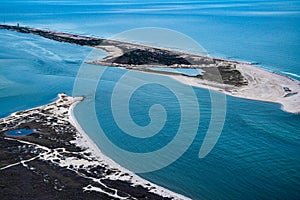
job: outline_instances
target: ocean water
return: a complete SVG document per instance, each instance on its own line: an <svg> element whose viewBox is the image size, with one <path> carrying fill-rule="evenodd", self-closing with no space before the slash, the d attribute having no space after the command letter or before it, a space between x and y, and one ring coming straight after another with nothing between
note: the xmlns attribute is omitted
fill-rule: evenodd
<svg viewBox="0 0 300 200"><path fill-rule="evenodd" d="M264 1L226 1L222 0L206 1L132 1L125 4L121 1L41 1L34 1L1 1L0 12L0 21L10 24L20 23L22 25L103 37L109 37L132 28L151 27L160 27L172 29L187 34L203 46L210 55L258 63L263 68L287 75L300 81L299 55L300 49L300 2L272 0ZM199 159L198 154L211 120L211 106L209 90L194 88L195 94L198 98L199 108L190 106L191 111L198 109L200 114L199 128L193 142L181 157L169 166L153 172L139 174L143 177L194 199L300 199L300 115L286 113L280 110L280 105L271 103L241 99L227 96L227 108L225 124L221 136L212 151L205 158ZM91 52L90 48L61 43L34 36L0 30L0 116L4 117L13 112L45 104L55 99L57 93L64 92L72 96L75 79L84 59ZM158 103L164 106L167 118L166 125L159 134L149 140L130 137L121 131L114 120L110 105L112 90L127 70L113 68L108 70L98 83L96 76L85 81L97 85L95 94L96 102L95 109L100 125L106 130L108 138L119 147L135 153L156 151L172 141L178 129L179 113L177 97L166 88L155 85L141 88L133 95L130 101L131 118L140 126L145 126L151 122L148 113L151 106ZM87 99L76 107L76 115L81 125L97 144L101 146L101 138L94 128L88 108L94 107L90 94L87 89L81 93L87 95ZM118 161L119 157L114 157L113 152L104 152ZM162 157L152 162L163 162L166 158ZM99 70L92 66L87 66L91 70ZM175 84L172 80L165 77L165 80ZM154 75L142 74L147 78Z"/></svg>

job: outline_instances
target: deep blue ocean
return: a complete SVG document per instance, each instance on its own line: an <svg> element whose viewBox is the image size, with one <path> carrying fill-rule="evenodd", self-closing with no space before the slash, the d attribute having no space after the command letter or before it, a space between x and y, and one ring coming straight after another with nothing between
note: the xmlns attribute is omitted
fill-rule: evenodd
<svg viewBox="0 0 300 200"><path fill-rule="evenodd" d="M110 37L121 32L135 28L152 27L168 28L188 35L204 47L210 55L226 58L258 63L260 67L300 80L300 1L284 1L280 0L254 1L245 0L235 1L216 0L210 1L127 1L81 1L77 0L63 1L13 1L0 1L0 22L8 24L18 24L33 27L103 37ZM300 115L287 113L281 110L278 104L236 98L227 96L225 124L220 137L214 148L206 157L199 159L198 154L211 120L211 102L209 90L193 88L200 107L189 106L190 112L198 108L200 115L199 128L192 143L182 156L172 164L160 170L139 174L144 178L194 199L300 199ZM37 36L21 34L0 29L0 117L4 117L13 112L45 104L53 101L61 91L72 96L76 77L85 59L93 49L48 40ZM109 68L97 83L98 76L86 78L87 90L77 91L75 95L86 95L87 99L76 107L75 113L80 123L90 137L101 147L101 138L95 129L89 108L95 108L98 121L112 143L127 151L139 153L155 151L170 143L174 138L179 127L180 116L179 101L169 89L158 85L147 85L136 91L130 100L130 115L138 125L145 126L151 122L148 112L152 104L161 104L166 110L167 120L165 126L160 133L150 138L138 139L124 134L115 121L111 110L111 99L114 87L128 71L123 69ZM94 89L96 104L92 103L89 84L98 86ZM166 82L179 87L186 87L167 77L162 77ZM155 79L155 75L136 73L141 77ZM163 155L147 165L164 162ZM87 65L88 70L101 70L101 66ZM119 157L112 152L104 152L118 162Z"/></svg>

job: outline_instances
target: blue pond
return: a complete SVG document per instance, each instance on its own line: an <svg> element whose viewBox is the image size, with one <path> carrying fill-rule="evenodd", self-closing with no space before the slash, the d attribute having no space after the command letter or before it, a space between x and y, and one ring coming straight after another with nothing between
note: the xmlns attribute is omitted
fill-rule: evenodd
<svg viewBox="0 0 300 200"><path fill-rule="evenodd" d="M33 133L34 131L35 130L27 129L14 129L16 130L7 131L6 134L8 136L25 136Z"/></svg>
<svg viewBox="0 0 300 200"><path fill-rule="evenodd" d="M71 0L60 1L40 0L29 1L11 0L1 1L0 12L0 20L6 19L7 24L19 24L27 26L86 35L92 34L101 37L110 37L121 32L135 28L152 27L168 28L188 35L198 42L214 57L260 63L261 67L300 80L300 36L300 0L261 0L255 1L245 0L179 1L169 0L139 1L135 0L120 4L121 1ZM211 153L203 159L198 158L199 150L210 123L211 115L210 94L208 90L194 88L199 101L200 119L199 128L194 142L181 158L166 168L149 173L139 174L144 178L195 199L300 199L300 116L282 112L278 104L227 97L227 111L225 124L220 139ZM56 99L57 93L65 92L72 95L74 81L82 63L91 50L90 48L52 41L32 35L26 35L9 31L0 30L0 57L0 117L5 117L14 112L40 106ZM111 67L100 80L96 95L97 108L89 98L75 108L76 118L95 143L100 144L102 139L95 130L89 108L95 108L102 126L108 130L108 136L117 146L133 152L150 152L161 148L172 140L177 131L180 114L179 103L173 93L157 85L140 88L131 98L131 116L137 124L144 126L150 123L148 112L150 105L160 104L165 106L168 117L165 129L153 138L137 140L122 132L115 122L112 127L113 116L110 110L112 91L126 71ZM92 96L87 87L80 95ZM88 80L83 79L84 83L93 82L93 77ZM90 71L100 69L90 65ZM166 159L162 156L157 162ZM193 52L193 48L187 50Z"/></svg>
<svg viewBox="0 0 300 200"><path fill-rule="evenodd" d="M200 69L188 68L165 68L159 67L157 68L151 68L151 70L159 71L170 72L181 74L183 74L189 76L194 76L201 75L203 72L204 71Z"/></svg>

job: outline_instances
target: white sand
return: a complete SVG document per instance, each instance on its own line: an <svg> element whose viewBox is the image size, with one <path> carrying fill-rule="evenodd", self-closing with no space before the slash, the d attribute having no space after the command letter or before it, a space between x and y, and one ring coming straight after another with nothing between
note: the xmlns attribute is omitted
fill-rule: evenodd
<svg viewBox="0 0 300 200"><path fill-rule="evenodd" d="M47 110L52 115L56 117L61 123L68 121L75 127L78 133L76 140L72 142L87 150L84 152L90 152L92 156L84 159L80 159L77 157L67 157L61 156L61 152L65 152L65 148L59 148L51 150L49 148L36 144L20 140L21 143L33 145L46 151L45 152L31 159L18 162L0 169L3 170L13 166L21 164L25 165L25 163L37 158L50 161L64 167L70 168L71 164L75 168L82 166L87 167L93 165L99 165L115 172L105 177L112 180L122 180L131 183L133 186L140 185L145 188L149 189L149 191L164 197L170 197L174 199L182 200L189 199L189 198L171 191L141 178L132 172L124 168L102 153L98 147L88 136L81 127L75 118L73 110L77 103L83 100L83 97L69 97L64 94L58 94L59 99L52 103L27 110L14 113L5 118L0 119L0 123L5 123L12 122L19 119L23 119L34 113L39 113L43 110ZM83 190L91 190L105 192L99 188L92 186L85 186ZM112 197L123 199L116 194ZM92 179L101 185L101 181ZM5 138L9 140L18 140L11 138ZM65 106L70 106L68 110ZM50 119L52 117L46 117ZM50 121L48 125L51 125Z"/></svg>
<svg viewBox="0 0 300 200"><path fill-rule="evenodd" d="M258 67L254 66L250 64L246 63L231 61L224 61L225 62L234 62L237 68L248 81L248 86L237 87L223 84L216 83L209 81L202 80L198 78L189 77L180 75L174 75L156 72L153 73L171 77L176 80L185 84L202 88L206 88L212 90L220 91L232 96L237 97L249 99L278 103L282 105L282 110L292 113L300 113L300 82L289 77L273 73ZM108 52L109 56L104 59L95 61L92 64L109 65L128 68L129 66L125 64L124 65L111 63L106 61L113 57L118 57L124 53L121 47L117 47L118 43L113 41L108 41L113 43L111 45L103 46L100 45L97 47ZM134 47L139 46L140 49L149 48L149 47L141 45L137 45L128 43L122 43L123 47L131 48ZM290 88L291 92L284 91L284 87ZM287 93L298 93L293 95L285 97ZM151 73L153 72L147 72L143 71L146 73ZM164 50L170 50L169 48ZM182 51L177 53L183 53Z"/></svg>
<svg viewBox="0 0 300 200"><path fill-rule="evenodd" d="M190 199L190 198L184 196L171 191L167 189L150 182L142 178L130 171L121 166L111 159L102 153L100 149L98 147L88 136L81 127L79 123L77 121L73 111L75 106L79 102L73 103L69 110L69 121L77 130L80 134L81 138L77 138L76 143L79 146L83 148L88 148L92 154L94 156L100 160L101 161L103 161L108 164L108 165L111 169L113 168L117 169L122 172L121 173L121 174L115 174L110 177L109 178L113 180L117 180L120 179L124 180L124 177L125 177L126 181L130 182L134 185L140 185L144 187L149 189L152 192L160 195L164 197L172 197L175 199L181 200ZM129 174L129 176L122 176L120 175L123 174L127 174L125 173ZM150 185L145 185L148 184Z"/></svg>
<svg viewBox="0 0 300 200"><path fill-rule="evenodd" d="M232 96L241 98L271 102L278 103L282 105L281 109L287 112L294 113L300 113L300 82L289 77L267 71L258 67L245 63L241 63L236 65L238 69L248 81L248 85L246 86L238 87L221 84L203 80L196 78L179 75L160 74L172 78L187 85L219 91ZM284 87L290 88L291 92L285 92ZM283 97L289 93L297 93L287 97Z"/></svg>
<svg viewBox="0 0 300 200"><path fill-rule="evenodd" d="M238 90L237 94L232 94L234 96L251 99L271 102L280 103L282 106L282 110L293 113L300 113L300 82L285 76L273 73L257 67L250 65L243 64L245 65L237 65L237 69L241 71L244 76L249 80L249 85ZM292 93L298 93L288 97L283 97L288 93L283 90L284 86L290 89Z"/></svg>

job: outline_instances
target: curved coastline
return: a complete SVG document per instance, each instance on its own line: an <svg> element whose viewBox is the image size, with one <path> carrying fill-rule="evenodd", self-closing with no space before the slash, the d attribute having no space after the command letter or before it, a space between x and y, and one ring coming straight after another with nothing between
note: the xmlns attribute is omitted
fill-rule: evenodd
<svg viewBox="0 0 300 200"><path fill-rule="evenodd" d="M154 73L171 77L185 84L198 87L219 91L232 96L241 98L271 102L278 103L282 105L281 109L287 112L298 114L300 111L300 82L284 75L273 73L248 63L209 57L192 54L174 50L131 43L94 37L83 36L74 34L43 30L33 28L0 24L0 28L29 34L33 34L53 40L84 46L87 46L106 51L109 55L99 60L89 62L89 64L103 65L124 68L130 70L136 70L149 73ZM167 72L154 71L149 69L157 66L161 67L182 68L191 68L200 69L204 71L203 75L195 77Z"/></svg>
<svg viewBox="0 0 300 200"><path fill-rule="evenodd" d="M77 138L75 142L77 146L84 148L88 148L93 155L99 159L104 160L111 167L119 169L122 173L127 174L129 174L133 177L129 180L130 179L126 180L129 181L133 184L139 185L140 184L149 189L149 191L153 192L160 195L164 197L174 198L180 200L189 200L191 199L187 197L158 185L151 182L147 180L142 178L136 174L123 167L104 154L102 152L100 148L90 139L88 135L82 128L79 123L76 119L76 117L74 113L74 109L79 102L80 104L80 101L73 104L72 104L69 110L69 121L77 130L80 134L81 138ZM113 177L116 178L116 179L121 177Z"/></svg>
<svg viewBox="0 0 300 200"><path fill-rule="evenodd" d="M57 100L49 104L26 110L13 113L5 118L0 119L0 149L1 153L0 172L5 171L5 173L0 173L0 177L1 181L10 181L9 187L5 187L1 193L8 196L14 195L15 189L25 186L37 188L35 192L35 199L39 196L54 196L58 197L70 194L70 198L80 197L88 199L137 199L141 198L158 199L173 199L184 200L189 198L171 191L141 178L128 170L122 167L103 154L101 151L82 129L75 117L73 112L75 105L83 100L83 97L70 97L64 94L59 94ZM34 130L31 134L25 136L21 135L11 136L6 135L7 131L19 129ZM25 189L24 192L19 192L16 197L28 196ZM24 181L18 181L21 176ZM19 149L13 151L12 148ZM6 176L7 173L12 176Z"/></svg>
<svg viewBox="0 0 300 200"><path fill-rule="evenodd" d="M146 73L151 73L158 74L169 77L182 83L188 85L201 88L204 88L224 93L227 95L239 98L268 102L280 104L283 111L290 113L296 114L300 114L300 82L290 77L280 74L273 72L268 71L264 69L247 64L243 64L241 65L237 65L237 69L241 70L241 73L248 77L249 83L248 85L239 88L235 88L230 90L226 89L226 85L197 79L192 77L180 76L181 75L163 73L149 72L143 71Z"/></svg>

